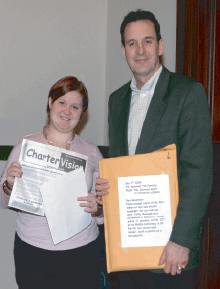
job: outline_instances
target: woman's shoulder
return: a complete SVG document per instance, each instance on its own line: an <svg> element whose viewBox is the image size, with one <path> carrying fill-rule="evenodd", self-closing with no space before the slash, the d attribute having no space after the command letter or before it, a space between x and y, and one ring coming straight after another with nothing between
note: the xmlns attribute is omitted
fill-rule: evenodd
<svg viewBox="0 0 220 289"><path fill-rule="evenodd" d="M81 152L81 153L85 153L87 155L93 156L98 158L99 159L103 158L99 150L97 145L92 142L80 137L81 136L75 135L74 140L73 139L74 143L73 149L76 145Z"/></svg>
<svg viewBox="0 0 220 289"><path fill-rule="evenodd" d="M16 145L20 145L22 143L23 139L31 140L32 141L41 142L41 141L43 134L42 132L37 132L39 133L30 134L25 136L21 138L17 141Z"/></svg>
<svg viewBox="0 0 220 289"><path fill-rule="evenodd" d="M77 144L86 146L92 149L96 149L97 147L97 145L96 145L92 142L85 139L81 137L76 134L75 135L74 139Z"/></svg>

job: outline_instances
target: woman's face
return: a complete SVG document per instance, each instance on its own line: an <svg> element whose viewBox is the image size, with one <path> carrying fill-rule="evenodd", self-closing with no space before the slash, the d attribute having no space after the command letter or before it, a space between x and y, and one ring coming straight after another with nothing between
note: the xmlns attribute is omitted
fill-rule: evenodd
<svg viewBox="0 0 220 289"><path fill-rule="evenodd" d="M57 130L57 131L66 133L71 132L72 132L78 123L80 119L81 115L83 111L83 100L81 94L76 91L72 91L70 92L69 92L52 103L52 99L50 97L49 99L50 117L50 121L49 125L53 127L53 129Z"/></svg>

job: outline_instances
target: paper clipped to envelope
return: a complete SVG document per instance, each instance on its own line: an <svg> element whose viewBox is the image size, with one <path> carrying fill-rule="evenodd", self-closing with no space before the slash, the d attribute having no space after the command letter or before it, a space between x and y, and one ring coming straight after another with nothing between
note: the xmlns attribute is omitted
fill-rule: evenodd
<svg viewBox="0 0 220 289"><path fill-rule="evenodd" d="M91 215L84 211L84 207L79 206L80 201L77 201L77 197L84 196L88 195L86 182L84 173L83 169L77 169L54 179L39 187L42 195L45 213L49 226L53 241L55 245L63 241L68 239L82 231L90 224L92 219Z"/></svg>
<svg viewBox="0 0 220 289"><path fill-rule="evenodd" d="M174 144L151 153L113 158L108 159L104 159L99 162L101 178L109 179L110 188L109 194L103 198L103 202L105 233L107 268L108 272L130 270L155 269L163 268L165 265L159 266L157 265L165 245L168 241L172 230L172 226L175 218L179 199L178 188L176 149Z"/></svg>

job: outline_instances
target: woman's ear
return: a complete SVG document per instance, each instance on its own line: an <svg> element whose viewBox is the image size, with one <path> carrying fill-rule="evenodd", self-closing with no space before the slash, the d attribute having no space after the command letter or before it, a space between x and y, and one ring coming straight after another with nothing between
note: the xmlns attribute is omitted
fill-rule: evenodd
<svg viewBox="0 0 220 289"><path fill-rule="evenodd" d="M50 96L48 100L49 109L51 109L52 99Z"/></svg>

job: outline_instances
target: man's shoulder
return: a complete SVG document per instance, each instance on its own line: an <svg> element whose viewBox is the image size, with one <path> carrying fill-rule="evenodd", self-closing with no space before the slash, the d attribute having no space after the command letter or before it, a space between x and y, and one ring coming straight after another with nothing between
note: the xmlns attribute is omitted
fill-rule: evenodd
<svg viewBox="0 0 220 289"><path fill-rule="evenodd" d="M116 90L112 93L111 92L110 99L113 99L121 96L122 95L123 95L129 91L130 89L131 91L130 86L131 81L128 82Z"/></svg>
<svg viewBox="0 0 220 289"><path fill-rule="evenodd" d="M163 74L165 74L169 73L169 81L170 85L176 85L174 86L183 85L189 85L198 84L199 82L195 79L181 74L169 71L167 68L163 67Z"/></svg>
<svg viewBox="0 0 220 289"><path fill-rule="evenodd" d="M182 75L178 73L171 73L171 75L170 80L173 81L178 84L179 83L194 84L199 83L198 80L195 79L184 75Z"/></svg>

